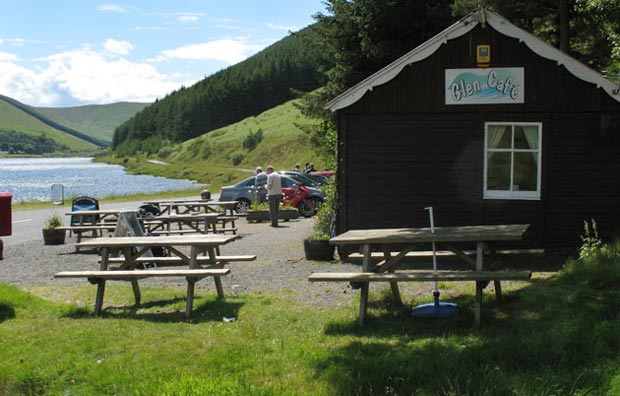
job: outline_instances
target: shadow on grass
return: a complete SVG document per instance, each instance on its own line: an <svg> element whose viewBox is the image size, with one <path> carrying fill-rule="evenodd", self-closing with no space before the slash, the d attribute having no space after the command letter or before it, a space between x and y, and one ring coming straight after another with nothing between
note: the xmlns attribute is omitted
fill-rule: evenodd
<svg viewBox="0 0 620 396"><path fill-rule="evenodd" d="M0 303L0 323L5 322L3 321L15 318L16 314L15 310L13 306L2 303Z"/></svg>
<svg viewBox="0 0 620 396"><path fill-rule="evenodd" d="M329 323L324 330L328 336L353 336L353 340L332 349L325 359L316 361L317 376L327 379L338 395L381 395L385 394L460 395L553 394L557 395L594 394L607 394L610 373L620 365L620 290L593 290L583 287L572 288L556 279L535 280L525 288L508 293L499 301L485 292L481 326L475 326L473 315L473 297L466 296L449 299L459 305L458 317L443 319L423 319L410 317L410 308L392 309L389 297L373 302L369 308L369 320L363 328L354 321L347 320Z"/></svg>
<svg viewBox="0 0 620 396"><path fill-rule="evenodd" d="M200 303L196 300L191 314L189 319L185 317L185 306L186 298L177 297L170 299L153 300L136 305L126 306L119 306L109 305L104 308L100 318L131 319L142 320L160 323L172 323L185 322L197 324L207 322L218 322L222 321L223 317L236 317L238 312L245 303L235 301L235 302L218 299L211 300L204 303ZM69 313L64 316L76 319L90 319L94 317L92 309L87 309L82 307L74 309Z"/></svg>

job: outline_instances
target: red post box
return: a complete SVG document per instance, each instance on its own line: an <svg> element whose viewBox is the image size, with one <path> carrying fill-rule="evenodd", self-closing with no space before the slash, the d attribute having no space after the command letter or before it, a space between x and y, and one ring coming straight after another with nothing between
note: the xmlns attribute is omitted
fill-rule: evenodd
<svg viewBox="0 0 620 396"><path fill-rule="evenodd" d="M0 192L0 236L7 236L12 234L12 212L11 203L13 195L7 192Z"/></svg>

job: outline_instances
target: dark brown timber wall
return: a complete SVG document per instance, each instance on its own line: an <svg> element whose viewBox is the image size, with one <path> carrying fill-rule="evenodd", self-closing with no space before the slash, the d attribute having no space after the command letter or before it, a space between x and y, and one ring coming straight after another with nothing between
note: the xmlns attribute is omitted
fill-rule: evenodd
<svg viewBox="0 0 620 396"><path fill-rule="evenodd" d="M396 78L366 94L360 101L338 112L339 144L339 189L341 206L338 223L339 233L349 229L367 228L428 226L429 221L425 206L434 206L436 225L527 223L532 225L526 245L533 247L575 247L580 241L584 220L595 218L603 235L609 236L620 229L620 104L593 85L580 80L555 63L538 56L516 40L505 37L492 29L477 27L474 31L443 46L431 57L405 68ZM519 122L542 122L542 187L540 200L483 200L484 123L492 121ZM451 68L476 68L474 49L477 44L491 44L492 67L525 67L525 104L519 105L474 105L448 106L444 104L444 70Z"/></svg>

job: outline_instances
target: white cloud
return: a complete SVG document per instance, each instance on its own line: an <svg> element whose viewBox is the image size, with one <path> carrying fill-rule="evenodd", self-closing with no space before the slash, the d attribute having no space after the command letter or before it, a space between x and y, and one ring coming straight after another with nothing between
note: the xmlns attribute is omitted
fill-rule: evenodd
<svg viewBox="0 0 620 396"><path fill-rule="evenodd" d="M108 12L128 13L128 11L122 7L114 4L105 4L98 7L98 10Z"/></svg>
<svg viewBox="0 0 620 396"><path fill-rule="evenodd" d="M5 44L3 43L10 44L15 47L19 47L23 46L26 42L26 40L22 38L7 38L3 39L0 39L0 44Z"/></svg>
<svg viewBox="0 0 620 396"><path fill-rule="evenodd" d="M263 48L263 46L249 45L242 42L229 39L222 39L213 41L188 45L176 49L163 51L154 61L161 61L174 59L191 60L211 60L222 61L232 65L245 59L253 53Z"/></svg>
<svg viewBox="0 0 620 396"><path fill-rule="evenodd" d="M18 57L14 54L4 52L0 52L0 62L13 62L17 61Z"/></svg>
<svg viewBox="0 0 620 396"><path fill-rule="evenodd" d="M186 23L192 23L198 21L200 17L196 15L182 15L177 18L177 19L179 22Z"/></svg>
<svg viewBox="0 0 620 396"><path fill-rule="evenodd" d="M208 15L204 13L194 12L178 12L177 14L176 12L177 20L178 22L185 23L193 23L198 21L199 19L207 16Z"/></svg>
<svg viewBox="0 0 620 396"><path fill-rule="evenodd" d="M184 85L189 86L196 81L175 81L173 76L162 74L149 64L132 62L122 58L110 59L89 49L82 49L57 54L37 60L43 64L32 69L24 68L11 61L0 61L0 90L3 94L28 104L38 106L52 106L67 105L67 98L71 105L92 103L99 104L127 101L151 102Z"/></svg>
<svg viewBox="0 0 620 396"><path fill-rule="evenodd" d="M104 41L104 48L109 52L116 55L126 55L131 52L134 48L131 42L112 39L111 38Z"/></svg>

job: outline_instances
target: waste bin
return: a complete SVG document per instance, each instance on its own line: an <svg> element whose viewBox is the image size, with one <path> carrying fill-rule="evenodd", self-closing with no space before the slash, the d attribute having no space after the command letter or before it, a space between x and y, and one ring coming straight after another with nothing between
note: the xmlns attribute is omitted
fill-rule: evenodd
<svg viewBox="0 0 620 396"><path fill-rule="evenodd" d="M7 236L12 234L12 215L11 202L13 195L7 192L0 192L0 236Z"/></svg>

